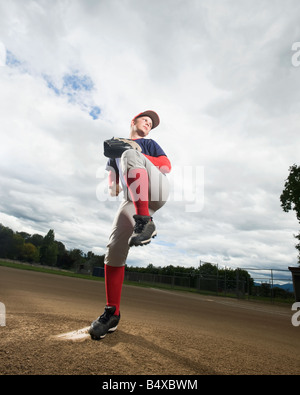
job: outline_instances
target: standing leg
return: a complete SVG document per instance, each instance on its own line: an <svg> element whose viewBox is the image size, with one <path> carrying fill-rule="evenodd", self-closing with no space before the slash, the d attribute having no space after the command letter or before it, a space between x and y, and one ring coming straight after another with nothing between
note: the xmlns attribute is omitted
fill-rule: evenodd
<svg viewBox="0 0 300 395"><path fill-rule="evenodd" d="M107 247L105 258L105 277L106 295L107 305L116 307L114 314L119 315L122 286L123 284L125 265L129 250L128 241L133 229L134 223L133 217L135 210L133 203L130 201L123 201L116 215Z"/></svg>
<svg viewBox="0 0 300 395"><path fill-rule="evenodd" d="M110 307L115 307L114 315L119 316L120 305L122 288L124 277L125 266L116 267L105 264L105 278L106 298L107 302L106 305Z"/></svg>
<svg viewBox="0 0 300 395"><path fill-rule="evenodd" d="M105 277L106 299L106 305L104 313L96 320L92 323L89 332L93 339L100 339L106 336L107 333L116 330L120 319L120 304L124 275L125 264L129 250L128 241L133 229L134 223L133 215L135 212L134 204L130 201L123 201L121 204L114 221L105 257Z"/></svg>

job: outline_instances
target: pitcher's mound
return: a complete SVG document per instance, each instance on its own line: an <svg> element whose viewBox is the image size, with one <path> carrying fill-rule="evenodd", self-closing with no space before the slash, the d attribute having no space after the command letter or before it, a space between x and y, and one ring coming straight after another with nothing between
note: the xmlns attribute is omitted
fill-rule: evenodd
<svg viewBox="0 0 300 395"><path fill-rule="evenodd" d="M89 335L88 331L89 327L86 327L84 328L66 333L53 336L53 338L55 338L59 340L71 340L76 341L83 340L91 336Z"/></svg>

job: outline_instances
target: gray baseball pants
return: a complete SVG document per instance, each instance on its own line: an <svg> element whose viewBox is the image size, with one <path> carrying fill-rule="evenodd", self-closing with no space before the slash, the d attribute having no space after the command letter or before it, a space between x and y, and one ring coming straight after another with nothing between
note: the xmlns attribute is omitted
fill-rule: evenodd
<svg viewBox="0 0 300 395"><path fill-rule="evenodd" d="M129 250L128 240L132 234L135 222L133 217L136 213L135 207L132 201L125 182L122 182L124 199L121 203L114 220L104 260L105 264L116 267L124 266L125 265ZM165 204L169 195L169 185L167 177L142 154L136 150L131 149L123 153L119 163L119 170L120 178L126 176L131 169L146 169L148 174L148 190L149 212L151 216Z"/></svg>

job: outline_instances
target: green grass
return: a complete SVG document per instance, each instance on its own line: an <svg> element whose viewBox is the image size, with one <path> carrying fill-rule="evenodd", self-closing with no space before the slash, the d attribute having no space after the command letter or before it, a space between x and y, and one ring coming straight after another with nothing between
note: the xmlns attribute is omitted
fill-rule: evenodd
<svg viewBox="0 0 300 395"><path fill-rule="evenodd" d="M36 266L38 265L32 265L28 263L20 263L2 260L0 260L0 266L4 266L12 268L26 270L51 274L61 275L63 276L80 278L98 281L104 281L104 277L98 277L84 274L76 273L70 271L57 269L58 268L51 268L41 266L43 265Z"/></svg>
<svg viewBox="0 0 300 395"><path fill-rule="evenodd" d="M85 279L95 281L100 281L104 282L104 277L100 277L84 274L76 273L71 271L54 268L45 267L41 265L36 264L24 263L19 263L14 261L10 261L0 260L0 266L3 266L17 269L26 270L45 273L58 275ZM236 294L225 293L227 294L212 292L214 291L196 290L197 289L176 286L172 287L166 284L157 284L153 283L141 282L130 281L124 280L124 284L146 288L168 289L168 290L188 292L196 293L206 295L211 295L223 297L233 298L237 298ZM249 296L244 296L242 299L251 301L284 304L290 304L295 301L292 299L282 299L276 298L271 300L270 297Z"/></svg>
<svg viewBox="0 0 300 395"><path fill-rule="evenodd" d="M26 263L22 263L14 262L10 261L0 260L0 266L3 266L17 269L26 270L45 273L52 274L60 275L70 277L80 278L90 280L96 281L100 281L104 282L104 277L100 277L84 274L76 273L71 271L54 268L44 267L41 265ZM171 288L164 285L158 286L154 284L144 283L124 280L124 284L147 288L166 288L170 289ZM186 289L184 290L188 291L191 289ZM183 289L178 288L179 291Z"/></svg>

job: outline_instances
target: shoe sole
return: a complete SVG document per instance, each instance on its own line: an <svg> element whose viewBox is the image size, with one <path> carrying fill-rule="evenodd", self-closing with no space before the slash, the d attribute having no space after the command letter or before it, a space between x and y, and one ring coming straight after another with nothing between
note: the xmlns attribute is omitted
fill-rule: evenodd
<svg viewBox="0 0 300 395"><path fill-rule="evenodd" d="M158 232L154 231L150 238L146 240L140 241L142 242L134 243L134 242L129 244L130 247L134 246L138 247L136 246L141 246L148 245L151 241L151 239L156 237Z"/></svg>
<svg viewBox="0 0 300 395"><path fill-rule="evenodd" d="M114 332L117 328L117 326L114 327L109 329L107 333L101 336L95 336L94 334L90 334L91 338L94 340L99 340L105 338L108 332L109 333Z"/></svg>

